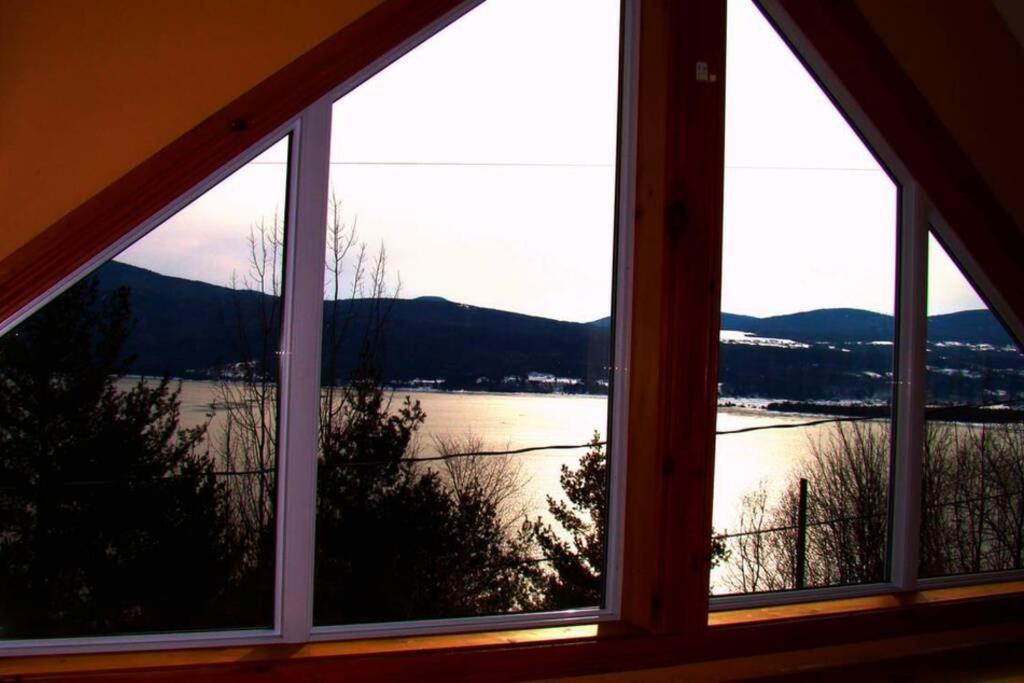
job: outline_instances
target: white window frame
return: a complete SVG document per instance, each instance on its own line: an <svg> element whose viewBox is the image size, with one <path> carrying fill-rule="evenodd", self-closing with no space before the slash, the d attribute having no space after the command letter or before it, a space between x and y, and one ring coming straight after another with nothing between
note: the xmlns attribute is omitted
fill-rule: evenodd
<svg viewBox="0 0 1024 683"><path fill-rule="evenodd" d="M939 234L965 275L1003 320L1017 340L1024 339L1024 326L1017 316L1006 314L1010 310L958 239L923 190L845 87L789 16L779 0L749 0L755 2L838 111L896 184L898 192L896 287L896 341L894 357L896 382L893 398L890 497L888 580L875 583L710 597L710 612L896 593L926 589L1024 579L1024 570L997 571L919 579L918 566L920 542L921 484L924 450L926 371L928 239L929 227Z"/></svg>
<svg viewBox="0 0 1024 683"><path fill-rule="evenodd" d="M332 90L99 253L0 324L0 337L284 138L289 138L281 346L278 453L278 486L273 627L193 632L0 640L0 657L261 645L390 636L405 636L593 623L620 619L623 517L628 413L629 354L632 289L639 16L640 0L621 0L618 131L613 289L613 364L609 402L609 457L610 487L605 606L552 612L313 627L313 574L315 541L317 442L319 412L323 278L330 162L332 104L484 1L466 0L462 4Z"/></svg>
<svg viewBox="0 0 1024 683"><path fill-rule="evenodd" d="M975 291L1002 325L1020 351L1024 352L1021 342L1024 338L1024 326L978 265L969 255L959 238L935 207L927 204L922 210L922 223L921 248L925 255L925 263L920 282L921 288L926 291L928 283L927 255L929 233L934 233L947 255L960 270L965 280ZM917 582L920 588L943 588L1024 579L1024 569L1012 570L992 570L979 572L919 578ZM925 370L922 363L922 384L926 383ZM925 340L921 339L921 352L924 357Z"/></svg>

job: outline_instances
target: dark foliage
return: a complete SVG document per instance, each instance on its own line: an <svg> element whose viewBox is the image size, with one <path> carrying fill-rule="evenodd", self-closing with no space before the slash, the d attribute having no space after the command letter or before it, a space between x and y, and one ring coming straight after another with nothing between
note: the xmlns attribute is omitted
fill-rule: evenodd
<svg viewBox="0 0 1024 683"><path fill-rule="evenodd" d="M75 636L120 632L218 627L269 621L270 613L251 614L251 600L240 610L229 594L235 559L224 496L201 445L205 428L180 429L178 393L167 381L136 383L124 391L115 382L131 364L122 353L131 318L127 290L117 289L100 301L94 279L76 285L0 340L0 632L4 637Z"/></svg>
<svg viewBox="0 0 1024 683"><path fill-rule="evenodd" d="M557 501L549 496L547 500L550 513L560 528L556 529L538 519L533 525L533 533L550 570L542 576L543 608L553 610L602 605L604 596L608 509L608 477L606 453L599 433L595 432L591 440L588 452L582 457L576 470L562 465L560 482L567 501ZM710 546L710 565L713 569L730 556L725 539L713 531Z"/></svg>
<svg viewBox="0 0 1024 683"><path fill-rule="evenodd" d="M508 533L499 518L494 499L472 481L456 493L443 482L439 472L417 465L409 456L412 437L426 417L419 404L406 398L398 411L391 411L379 382L365 380L356 383L340 415L325 429L319 466L318 495L315 623L330 624L472 616L530 609L535 600L532 579L536 573L528 561L529 538Z"/></svg>
<svg viewBox="0 0 1024 683"><path fill-rule="evenodd" d="M603 605L604 576L606 562L607 496L607 462L599 433L594 433L587 453L581 457L578 468L572 470L563 464L561 471L560 482L567 501L547 498L549 512L560 527L560 531L538 519L533 525L542 556L549 560L551 571L544 576L544 605L547 610Z"/></svg>
<svg viewBox="0 0 1024 683"><path fill-rule="evenodd" d="M432 296L411 300L392 300L386 331L391 354L381 368L382 380L391 383L418 378L445 378L447 388L525 391L539 389L537 385L502 383L504 378L536 371L584 380L575 388L601 394L600 380L607 379L609 329L607 318L583 325L461 305ZM849 309L830 309L763 318L722 314L722 329L745 331L763 337L780 337L807 343L808 348L783 348L722 343L720 382L723 396L759 396L804 401L826 399L889 400L891 391L892 347L869 343L893 339L894 323L890 316ZM140 325L128 348L139 355L132 372L169 372L179 376L202 377L246 359L228 344L242 333L253 340L263 334L278 338L277 322L260 331L260 314L276 306L273 292L240 291L168 277L112 261L98 271L103 291L123 285L131 288ZM1014 371L986 374L986 389L1018 393L1024 389L1020 376L1024 363L1018 353L1004 349L1011 342L994 315L979 309L929 318L929 366L943 367L983 366ZM346 335L351 330L371 323L381 304L370 297L325 301L325 339ZM359 344L344 344L332 349L323 366L333 368L330 383L346 383L360 364L362 349ZM979 387L953 386L949 376L929 373L930 397L955 402L961 390ZM945 341L989 344L987 349L936 344Z"/></svg>
<svg viewBox="0 0 1024 683"><path fill-rule="evenodd" d="M418 378L447 378L449 387L476 387L476 380L485 375L497 384L504 376L525 376L531 370L584 379L588 386L607 377L609 331L599 327L458 304L441 299L427 297L413 300L392 299L386 302L389 313L382 335L386 336L389 354L376 360L385 382ZM132 372L168 372L178 377L203 378L237 362L253 360L253 355L240 354L236 340L243 335L249 339L278 338L279 325L260 330L262 316L278 305L275 291L237 290L169 277L117 262L109 262L98 273L103 291L126 285L131 288L139 330L129 342L129 350L137 355ZM324 345L334 356L324 358L324 367L335 371L328 379L331 384L345 384L359 373L364 353L355 331L378 325L381 305L371 290L348 299L343 289L338 299L324 301L324 339L346 338L346 345Z"/></svg>

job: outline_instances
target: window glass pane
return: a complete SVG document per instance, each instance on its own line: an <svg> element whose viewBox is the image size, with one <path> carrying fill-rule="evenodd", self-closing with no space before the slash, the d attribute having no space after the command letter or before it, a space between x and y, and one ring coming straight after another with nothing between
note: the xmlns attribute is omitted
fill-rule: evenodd
<svg viewBox="0 0 1024 683"><path fill-rule="evenodd" d="M29 638L272 626L273 613L276 387L281 265L288 140L282 140L0 338L0 637Z"/></svg>
<svg viewBox="0 0 1024 683"><path fill-rule="evenodd" d="M1024 353L932 235L928 255L927 415L922 506L921 576L928 577L1024 568Z"/></svg>
<svg viewBox="0 0 1024 683"><path fill-rule="evenodd" d="M897 190L891 179L750 0L732 0L729 5L726 101L726 149L719 405L714 497L712 594L746 593L874 582L885 578L891 399L893 361Z"/></svg>
<svg viewBox="0 0 1024 683"><path fill-rule="evenodd" d="M601 605L603 584L614 218L619 6L613 0L493 0L480 6L341 100L334 106L325 302L323 400L315 578L315 624L323 625L466 616Z"/></svg>

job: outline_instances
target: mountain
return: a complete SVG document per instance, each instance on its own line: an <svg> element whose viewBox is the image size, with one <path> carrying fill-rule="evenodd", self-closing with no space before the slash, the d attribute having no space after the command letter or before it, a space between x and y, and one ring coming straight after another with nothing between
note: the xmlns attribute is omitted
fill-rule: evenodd
<svg viewBox="0 0 1024 683"><path fill-rule="evenodd" d="M133 357L132 370L138 374L189 376L196 370L223 365L241 360L259 336L258 314L268 297L252 291L236 291L200 282L162 275L136 267L111 261L94 272L101 294L119 287L129 288L134 325L126 345L126 352ZM277 336L279 327L271 325L273 334Z"/></svg>
<svg viewBox="0 0 1024 683"><path fill-rule="evenodd" d="M803 342L826 341L891 341L894 337L894 317L860 309L838 308L817 310L760 318L722 313L722 329L749 332L757 336L790 339ZM974 344L986 343L995 346L1004 346L1014 343L998 319L987 309L979 309L934 316L928 318L928 338L930 342L955 341Z"/></svg>
<svg viewBox="0 0 1024 683"><path fill-rule="evenodd" d="M524 376L531 372L549 373L561 377L581 378L589 382L606 378L609 354L609 331L583 323L566 322L438 300L415 299L387 301L383 330L377 348L385 377L390 380L445 378L449 386L475 386L477 381L486 377L492 383L508 376ZM348 331L358 337L374 329L372 312L378 302L367 300L339 302L336 312L329 302L325 314L327 338L331 336L333 318L348 322ZM339 376L345 378L358 361L357 348L343 340L334 356L341 370Z"/></svg>
<svg viewBox="0 0 1024 683"><path fill-rule="evenodd" d="M601 390L610 366L610 318L574 323L466 305L430 296L407 300L361 299L324 303L324 369L333 381L345 382L362 361L364 348L373 348L374 369L387 381L443 380L446 388L531 390L541 385L503 379L537 373L581 380L574 390ZM720 378L723 396L759 396L803 400L834 398L883 400L891 394L892 346L870 343L893 340L893 317L856 309L824 309L762 318L722 313L722 329L745 332L750 336L722 342ZM102 292L121 286L129 288L135 326L126 346L135 373L197 378L230 374L232 365L256 358L264 348L266 367L273 367L280 333L278 299L268 295L167 276L112 261L95 272ZM929 347L930 385L943 396L961 394L972 381L988 390L1024 391L1024 355L1004 349L1011 341L997 319L985 309L935 316L929 319L929 341L960 343ZM949 368L970 369L969 376Z"/></svg>
<svg viewBox="0 0 1024 683"><path fill-rule="evenodd" d="M928 341L958 341L966 343L984 343L1000 346L1012 345L1014 342L998 319L987 309L964 311L928 317Z"/></svg>
<svg viewBox="0 0 1024 683"><path fill-rule="evenodd" d="M891 316L855 309L840 308L836 309L822 309L765 318L755 320L753 332L760 336L792 339L799 341L858 341L891 340L894 335L894 322Z"/></svg>
<svg viewBox="0 0 1024 683"><path fill-rule="evenodd" d="M751 316L727 313L723 312L721 315L721 329L728 330L754 332L761 319Z"/></svg>
<svg viewBox="0 0 1024 683"><path fill-rule="evenodd" d="M473 385L483 376L495 381L507 376L538 372L593 381L607 378L609 339L607 326L566 322L455 303L439 297L421 297L416 299L380 301L367 298L325 303L325 368L333 357L338 381L346 380L360 361L365 335L377 335L375 365L388 381L446 378L451 386ZM264 294L166 276L118 262L109 262L95 272L101 293L123 286L129 288L135 326L126 348L134 358L132 369L135 373L189 377L256 357L261 349L268 349L271 359L280 333L278 299ZM381 329L373 322L381 317L384 321ZM331 344L336 332L339 343Z"/></svg>

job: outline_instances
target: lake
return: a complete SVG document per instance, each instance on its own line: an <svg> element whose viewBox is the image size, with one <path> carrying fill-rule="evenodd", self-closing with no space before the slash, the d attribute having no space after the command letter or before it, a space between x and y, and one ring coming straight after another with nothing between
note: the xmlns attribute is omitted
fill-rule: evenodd
<svg viewBox="0 0 1024 683"><path fill-rule="evenodd" d="M415 446L418 457L437 455L436 438L456 438L471 434L488 450L506 450L547 445L586 444L596 430L607 437L607 397L547 394L459 393L411 391L395 391L395 408L406 395L420 402L427 419L418 432ZM742 497L764 484L772 497L779 495L787 484L791 470L808 457L810 443L828 430L828 425L790 429L776 429L717 437L713 521L716 531L736 531ZM562 464L574 467L586 449L571 450L544 450L513 456L524 490L517 503L531 517L548 518L546 497L563 498L559 478ZM182 426L194 426L209 421L212 436L223 428L226 412L222 409L211 412L210 404L217 398L217 382L184 381L180 397ZM720 408L716 427L720 431L806 422L807 416L770 413L752 408ZM125 379L119 384L126 388L132 381Z"/></svg>

